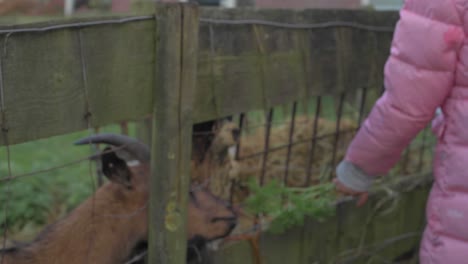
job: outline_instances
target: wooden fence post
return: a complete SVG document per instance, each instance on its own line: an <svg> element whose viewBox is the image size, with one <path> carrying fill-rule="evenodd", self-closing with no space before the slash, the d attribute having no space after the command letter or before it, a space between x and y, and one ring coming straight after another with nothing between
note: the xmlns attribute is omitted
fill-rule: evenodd
<svg viewBox="0 0 468 264"><path fill-rule="evenodd" d="M149 250L148 263L155 264L181 264L186 262L186 213L190 176L191 140L192 128L193 98L196 83L198 41L198 9L196 5L190 4L157 4L156 13L157 32L156 69L156 77L154 95L153 125L152 140L152 160L151 164L152 172L150 181L149 226Z"/></svg>

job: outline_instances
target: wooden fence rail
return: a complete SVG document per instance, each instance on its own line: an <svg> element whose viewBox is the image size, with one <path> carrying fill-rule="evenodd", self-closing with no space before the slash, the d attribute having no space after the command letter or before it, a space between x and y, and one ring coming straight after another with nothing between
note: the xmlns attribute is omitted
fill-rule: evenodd
<svg viewBox="0 0 468 264"><path fill-rule="evenodd" d="M301 11L267 10L263 11L215 10L207 9L200 13L197 83L193 108L194 123L209 120L220 116L260 109L316 95L333 94L365 87L381 89L383 65L388 55L392 35L391 30L398 16L393 12L309 10ZM100 126L125 120L137 120L152 113L154 87L162 87L161 83L156 83L154 74L161 61L156 58L156 29L158 22L151 16L90 18L0 27L0 43L6 120L0 122L10 130L10 145L85 129L88 125L85 118L89 110L91 126ZM304 24L304 28L296 29L252 23L251 19L296 24ZM248 20L241 23L233 23L229 20ZM373 26L368 28L359 25Z"/></svg>
<svg viewBox="0 0 468 264"><path fill-rule="evenodd" d="M192 124L236 113L262 109L303 99L311 96L349 92L365 87L380 91L383 65L388 55L393 27L398 17L394 12L310 10L302 11L267 10L201 10L199 15L197 7L184 4L158 5L154 15L84 18L70 20L0 27L0 89L2 118L0 124L7 136L0 139L0 145L15 144L100 126L125 120L137 120L153 114L152 168L151 193L150 216L150 263L183 263L185 255L185 226L187 194L189 179L190 139Z"/></svg>

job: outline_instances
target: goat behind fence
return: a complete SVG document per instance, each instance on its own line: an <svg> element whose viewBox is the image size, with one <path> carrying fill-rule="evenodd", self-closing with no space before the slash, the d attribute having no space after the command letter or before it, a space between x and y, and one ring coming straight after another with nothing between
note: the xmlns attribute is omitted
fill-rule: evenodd
<svg viewBox="0 0 468 264"><path fill-rule="evenodd" d="M147 241L148 182L149 174L149 148L139 142L124 136L104 134L81 139L77 144L100 143L107 143L113 146L107 148L101 153L93 157L101 160L103 173L111 181L98 189L96 193L63 219L45 229L34 241L4 249L0 251L3 263L50 263L54 262L67 263L123 263L131 257L134 250ZM188 226L188 236L189 244L195 244L199 245L228 235L235 226L237 217L233 211L203 188L194 186L191 191L188 213L191 220Z"/></svg>

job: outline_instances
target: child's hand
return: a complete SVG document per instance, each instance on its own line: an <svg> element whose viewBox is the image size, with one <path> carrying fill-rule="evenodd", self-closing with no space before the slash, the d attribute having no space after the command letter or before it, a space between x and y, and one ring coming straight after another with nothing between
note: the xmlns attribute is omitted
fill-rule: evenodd
<svg viewBox="0 0 468 264"><path fill-rule="evenodd" d="M333 181L336 187L336 190L340 193L347 196L352 196L358 198L357 205L357 207L361 207L362 206L367 202L368 198L368 192L356 191L347 187L340 182L336 177Z"/></svg>

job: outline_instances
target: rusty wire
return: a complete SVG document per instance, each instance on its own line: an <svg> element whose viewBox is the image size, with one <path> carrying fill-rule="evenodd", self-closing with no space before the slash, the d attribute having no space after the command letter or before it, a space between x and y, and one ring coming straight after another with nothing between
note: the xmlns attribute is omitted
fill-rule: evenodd
<svg viewBox="0 0 468 264"><path fill-rule="evenodd" d="M22 174L13 175L5 178L0 179L0 182L5 182L22 178L27 177L33 176L61 169L75 165L79 163L85 162L87 161L96 159L103 155L122 149L123 149L127 146L123 145L118 147L113 147L112 149L88 156L62 164L57 166L51 167L44 169Z"/></svg>
<svg viewBox="0 0 468 264"><path fill-rule="evenodd" d="M247 125L244 125L246 129L256 129L262 127L266 127L267 125L267 123L251 125L248 125L248 121L248 119L245 119L244 123L246 123ZM279 125L283 125L284 123L284 121L272 121L271 124L273 126ZM308 122L308 120L297 120L296 119L295 124L307 124ZM212 133L210 132L199 132L202 133Z"/></svg>
<svg viewBox="0 0 468 264"><path fill-rule="evenodd" d="M283 181L286 186L287 183L289 170L289 166L291 155L293 139L294 132L295 126L296 117L297 107L297 102L294 102L292 108L292 115L289 132L288 137L288 143L286 159L285 173L284 177L284 181Z"/></svg>
<svg viewBox="0 0 468 264"><path fill-rule="evenodd" d="M96 163L97 167L96 169L97 179L97 183L98 187L101 187L103 185L104 181L104 176L102 172L101 164L100 163ZM101 150L99 146L99 144L93 144L94 147L93 150L94 153L99 153ZM95 127L93 132L95 133L93 134L98 134L99 132L99 127Z"/></svg>
<svg viewBox="0 0 468 264"><path fill-rule="evenodd" d="M285 144L273 147L268 147L268 150L264 150L256 153L251 154L241 157L239 157L239 160L243 160L252 158L260 156L265 154L265 152L273 152L278 151L285 148L288 148L290 145L293 146L300 144L303 144L311 141L324 139L325 138L335 136L335 133L330 133L322 135L313 137L313 138L304 139L295 141L290 144ZM342 130L339 132L340 134L353 133L355 132L355 129L348 129L346 130Z"/></svg>
<svg viewBox="0 0 468 264"><path fill-rule="evenodd" d="M317 141L326 137L334 136L333 151L333 158L332 167L336 163L338 143L340 139L339 137L345 133L355 133L359 128L367 113L365 108L368 92L368 88L362 88L362 92L359 96L359 103L357 121L356 119L357 128L349 129L341 129L341 120L343 115L346 96L346 93L341 93L338 98L338 108L336 114L336 120L335 131L336 132L318 136L318 122L322 109L322 99L320 96L316 97L316 108L315 112L312 136L308 139L296 141L291 141L291 136L294 132L295 116L295 112L293 108L289 131L288 144L271 147L268 139L270 135L271 126L277 122L273 122L273 109L270 109L266 122L255 127L265 127L265 143L263 150L246 156L239 157L239 155L236 156L236 160L242 160L260 156L263 156L263 159L261 175L262 178L265 172L265 157L268 157L268 153L270 153L281 149L288 148L288 149L297 144L311 142L311 145L308 158L307 171L308 172L306 186L310 185L310 176L312 172L312 166L311 166L316 147ZM426 148L430 142L427 142L427 130L423 130L422 142L416 142L410 145L407 149L415 148L418 144L419 148L418 170L422 168L423 156ZM241 230L240 236L257 231L260 226L256 221L251 229ZM290 170L291 168L287 159L285 166L278 168ZM264 179L260 178L262 184ZM243 202L238 205L243 206ZM240 235L233 235L235 237Z"/></svg>
<svg viewBox="0 0 468 264"><path fill-rule="evenodd" d="M80 27L78 30L78 39L80 59L81 64L82 82L83 91L85 96L85 102L86 112L84 116L87 125L87 129L90 137L93 133L91 123L92 112L89 98L89 94L87 72L87 67L86 58L84 53L83 40L84 39L83 34ZM94 245L95 241L95 234L96 232L94 223L95 215L95 196L92 196L91 203L91 218L92 220L90 224L91 236L88 245L87 253L88 261L91 256L91 250ZM89 174L91 181L92 192L95 193L96 191L96 185L93 177L92 166L91 160L89 163ZM91 151L94 151L96 144L89 144Z"/></svg>
<svg viewBox="0 0 468 264"><path fill-rule="evenodd" d="M201 18L199 20L201 23L205 23L223 25L254 25L267 26L279 28L290 29L302 29L306 30L317 29L321 29L341 27L345 27L362 30L377 32L391 33L394 31L394 27L379 26L367 25L353 22L337 21L331 21L319 23L312 23L308 24L298 23L290 23L270 21L254 19L241 19L237 20L223 19Z"/></svg>
<svg viewBox="0 0 468 264"><path fill-rule="evenodd" d="M20 28L4 29L0 29L0 34L26 33L40 33L62 29L81 28L93 26L120 24L154 19L156 17L151 15L152 16L136 16L116 19L112 19L93 21L83 22L69 23L49 26L39 27L28 27Z"/></svg>
<svg viewBox="0 0 468 264"><path fill-rule="evenodd" d="M311 144L307 166L306 177L306 181L305 185L307 186L310 185L311 178L312 174L312 162L314 158L317 143L318 137L317 139L318 127L318 121L321 113L322 103L321 96L318 96L316 100L316 106L314 120Z"/></svg>
<svg viewBox="0 0 468 264"><path fill-rule="evenodd" d="M338 144L340 133L341 122L343 109L344 102L346 95L346 93L344 92L340 95L339 99L339 103L337 113L335 131L335 137L333 145L333 153L331 165L334 166L335 166L337 151Z"/></svg>
<svg viewBox="0 0 468 264"><path fill-rule="evenodd" d="M265 174L266 170L266 166L269 152L270 152L270 145L269 147L270 140L271 126L271 122L273 118L274 109L272 108L268 111L267 118L267 123L266 127L264 146L264 152L259 154L263 155L262 160L262 165L260 181L260 185L263 185L264 183Z"/></svg>
<svg viewBox="0 0 468 264"><path fill-rule="evenodd" d="M235 159L237 160L239 159L241 143L240 137L241 139L243 129L244 127L245 113L241 113L239 117L239 139L236 148Z"/></svg>

